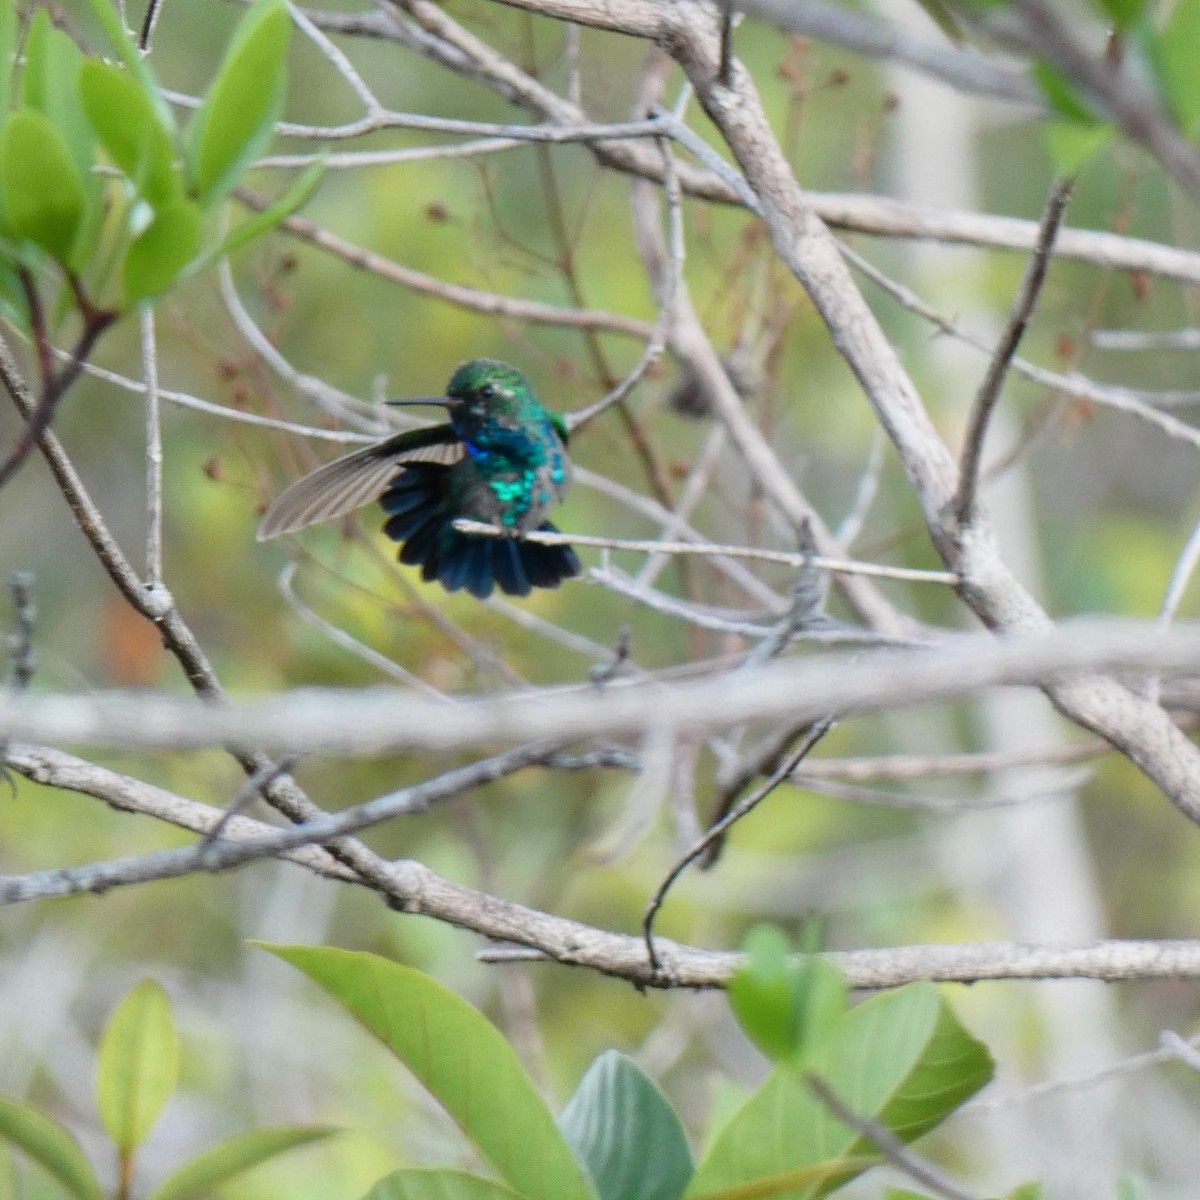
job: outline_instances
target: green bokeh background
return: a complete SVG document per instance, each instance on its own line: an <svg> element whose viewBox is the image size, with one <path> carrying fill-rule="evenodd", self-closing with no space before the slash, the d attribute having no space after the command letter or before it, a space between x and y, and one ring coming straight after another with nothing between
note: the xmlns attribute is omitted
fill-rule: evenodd
<svg viewBox="0 0 1200 1200"><path fill-rule="evenodd" d="M287 968L246 947L247 939L326 942L393 955L461 990L505 1027L560 1103L603 1048L642 1049L698 1140L759 1066L715 996L643 995L614 980L552 967L496 968L474 962L477 936L390 912L366 891L318 881L287 865L261 864L240 871L7 910L0 917L0 1087L42 1101L97 1150L92 1048L108 1011L142 974L160 978L175 1002L185 1041L184 1085L145 1151L147 1183L219 1137L259 1123L336 1122L354 1132L262 1170L224 1195L355 1197L395 1164L463 1162L462 1143L401 1070ZM442 279L545 303L571 304L547 205L546 170L552 170L573 239L572 256L588 305L653 321L655 307L633 243L626 178L600 168L581 146L329 172L304 216L355 244ZM742 827L718 872L684 879L663 913L660 932L701 946L732 947L755 920L778 920L792 933L815 916L836 948L1006 936L983 877L972 902L951 884L934 848L951 821L784 788ZM253 540L264 502L332 448L165 405L166 581L232 695L249 697L296 685L376 685L382 676L301 619L275 585L290 547ZM463 358L492 354L520 364L547 403L566 411L604 394L589 345L579 332L494 320L403 289L280 232L239 253L234 271L242 301L295 369L362 397L436 393ZM1178 552L1197 517L1194 451L1124 417L1067 402L1027 456L1046 606L1055 614L1153 615ZM680 849L667 806L634 851L612 864L598 856L631 791L626 775L530 772L366 835L381 854L416 858L458 882L610 929L636 931L647 898ZM735 345L747 304L764 288L784 330L754 404L773 446L832 525L848 510L870 447L872 415L799 287L770 262L763 232L740 212L687 203L687 277L697 308L721 350ZM428 617L432 605L533 684L581 683L597 657L558 648L466 597L448 597L396 566L370 512L352 527L317 529L301 538L297 591L328 620L447 691L475 691L499 684ZM0 498L0 568L35 574L40 690L187 686L148 629L128 612L87 549L40 460L31 460ZM746 22L736 41L804 185L821 191L888 190L894 114L889 78L866 61ZM1104 759L1080 794L1089 854L1112 935L1185 937L1195 928L1200 842L1136 770ZM324 417L257 358L224 312L211 274L173 293L157 307L161 384L219 403L320 425ZM188 835L22 781L0 796L0 870L12 874L188 844ZM142 402L113 386L85 379L64 402L55 425L121 543L137 563L144 534ZM1173 328L1192 319L1186 289L1069 264L1055 266L1023 354L1054 365L1093 327ZM695 633L618 595L580 581L521 605L608 648L628 622L636 661L652 669L742 647L721 635ZM1085 170L1069 221L1188 245L1196 224L1154 169L1121 146ZM398 110L501 121L526 119L483 87L383 40L339 39L383 104ZM844 722L821 748L821 756L974 750L980 743L976 713L966 706ZM994 123L980 135L981 190L987 211L1036 217L1053 174L1033 121ZM233 4L167 4L151 61L166 85L194 95L205 87L239 14ZM563 28L480 0L454 0L450 14L558 91L566 85ZM304 763L297 775L319 805L335 810L426 777L449 762L411 755L366 762ZM859 553L909 565L937 565L913 499L890 452ZM595 120L625 120L645 48L641 43L584 30L579 38L584 103ZM227 805L241 785L237 768L222 754L144 756L110 753L97 760L208 804ZM716 538L785 546L731 453L693 520ZM677 370L669 357L631 399L675 479L699 455L710 426L669 411ZM928 327L866 289L952 445L971 397L943 393ZM353 96L311 44L295 36L288 120L333 125L359 115ZM1195 989L1145 984L1118 993L1132 1050L1195 1017ZM1148 389L1193 386L1191 355L1091 353L1074 364L1098 378ZM1023 256L962 249L956 270L1000 320L1023 273ZM613 414L574 445L576 461L645 493L648 484ZM564 530L630 537L656 530L593 491L577 486L558 520ZM1029 989L1001 984L958 994L966 1019L982 1037L1028 1002ZM898 603L931 621L965 625L953 596L886 586ZM137 378L140 360L136 319L106 337L96 362ZM602 334L597 342L614 376L631 368L642 348L631 339ZM1030 1016L1014 1075L1037 1079L1045 1033ZM1003 401L1019 424L1046 402L1044 391L1014 380ZM430 144L432 136L391 130L332 148L375 149ZM911 785L918 795L979 796L982 783L972 778ZM904 271L904 246L851 239L889 272ZM697 567L698 591L709 604L740 600L716 574ZM711 804L713 758L699 754L698 801ZM286 174L263 171L257 185L278 192ZM60 6L87 36L82 4ZM24 1196L52 1195L31 1172ZM312 150L313 142L281 138L278 149ZM678 592L681 572L669 568L661 586ZM18 427L0 408L4 444Z"/></svg>

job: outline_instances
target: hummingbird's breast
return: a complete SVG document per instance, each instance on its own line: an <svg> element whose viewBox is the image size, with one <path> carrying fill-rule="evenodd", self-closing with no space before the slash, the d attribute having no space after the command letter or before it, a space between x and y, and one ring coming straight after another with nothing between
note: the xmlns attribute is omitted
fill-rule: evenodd
<svg viewBox="0 0 1200 1200"><path fill-rule="evenodd" d="M570 466L565 447L548 418L543 421L524 423L517 427L497 425L463 441L468 454L454 469L454 483L460 510L464 515L509 529L516 535L528 532L542 523L551 509L562 500L570 481Z"/></svg>

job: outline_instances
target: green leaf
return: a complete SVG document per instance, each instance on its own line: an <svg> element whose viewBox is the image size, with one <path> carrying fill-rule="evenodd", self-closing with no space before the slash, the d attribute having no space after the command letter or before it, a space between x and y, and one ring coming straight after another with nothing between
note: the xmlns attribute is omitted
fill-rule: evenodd
<svg viewBox="0 0 1200 1200"><path fill-rule="evenodd" d="M128 307L167 290L180 276L199 250L201 239L202 217L199 208L189 200L179 200L158 212L149 226L130 246L124 265L124 303Z"/></svg>
<svg viewBox="0 0 1200 1200"><path fill-rule="evenodd" d="M1169 20L1157 38L1157 54L1151 59L1157 67L1163 93L1183 133L1190 138L1200 133L1200 0L1178 0Z"/></svg>
<svg viewBox="0 0 1200 1200"><path fill-rule="evenodd" d="M993 1068L986 1048L963 1029L932 984L914 984L870 1000L842 1015L806 1059L806 1068L815 1072L857 1113L885 1123L901 1140L910 1141L928 1131L987 1082ZM695 1197L811 1166L874 1153L873 1147L855 1130L837 1121L804 1082L804 1072L782 1064L722 1129L694 1176L686 1195ZM794 1188L777 1194L807 1200L831 1191L833 1183Z"/></svg>
<svg viewBox="0 0 1200 1200"><path fill-rule="evenodd" d="M86 113L101 143L113 162L130 180L137 194L157 208L180 196L183 190L182 179L175 166L171 132L159 122L153 100L127 71L98 60L88 60L81 66L80 85Z"/></svg>
<svg viewBox="0 0 1200 1200"><path fill-rule="evenodd" d="M91 125L85 113L78 83L83 56L73 39L52 25L48 9L40 8L31 24L25 45L25 66L22 78L23 104L42 113L64 138L82 180L89 181L95 160L95 139Z"/></svg>
<svg viewBox="0 0 1200 1200"><path fill-rule="evenodd" d="M1089 124L1096 124L1100 119L1088 100L1082 96L1074 84L1053 67L1044 62L1034 62L1032 69L1033 75L1053 109L1069 120Z"/></svg>
<svg viewBox="0 0 1200 1200"><path fill-rule="evenodd" d="M526 1196L559 1200L594 1200L594 1194L545 1103L508 1042L474 1007L424 974L373 954L320 947L264 945L266 949L308 974L400 1058L451 1115L512 1188Z"/></svg>
<svg viewBox="0 0 1200 1200"><path fill-rule="evenodd" d="M588 1169L601 1200L675 1200L682 1195L693 1172L692 1157L678 1115L655 1083L633 1060L612 1049L594 1060L557 1123L579 1159Z"/></svg>
<svg viewBox="0 0 1200 1200"><path fill-rule="evenodd" d="M773 1176L761 1178L713 1191L695 1195L693 1200L786 1200L791 1196L824 1194L886 1160L878 1155L868 1157L856 1156L839 1158L781 1172Z"/></svg>
<svg viewBox="0 0 1200 1200"><path fill-rule="evenodd" d="M257 0L242 20L230 50L193 123L188 154L189 179L194 194L201 203L210 203L228 192L273 136L274 123L282 112L286 87L286 58L291 32L291 19L281 0Z"/></svg>
<svg viewBox="0 0 1200 1200"><path fill-rule="evenodd" d="M21 282L17 268L17 258L12 248L7 246L0 239L0 313L18 327L28 331L31 327L31 322L27 296Z"/></svg>
<svg viewBox="0 0 1200 1200"><path fill-rule="evenodd" d="M15 65L18 22L15 0L0 0L0 125L7 116L12 93L13 70Z"/></svg>
<svg viewBox="0 0 1200 1200"><path fill-rule="evenodd" d="M101 1119L119 1150L131 1152L145 1139L175 1087L178 1075L179 1046L169 999L159 983L147 978L135 986L114 1012L102 1039L99 1061L98 1097Z"/></svg>
<svg viewBox="0 0 1200 1200"><path fill-rule="evenodd" d="M1066 176L1077 174L1088 161L1107 146L1115 137L1115 127L1098 124L1082 124L1074 121L1056 120L1045 124L1044 134L1047 150L1059 175Z"/></svg>
<svg viewBox="0 0 1200 1200"><path fill-rule="evenodd" d="M745 942L747 964L731 979L728 990L731 1006L744 1029L768 1057L778 1060L802 1056L825 1037L829 1027L847 1010L848 990L841 973L829 961L809 955L799 967L793 962L786 939L775 927L763 926L752 929Z"/></svg>
<svg viewBox="0 0 1200 1200"><path fill-rule="evenodd" d="M62 1184L71 1195L82 1200L104 1200L105 1193L90 1164L72 1135L63 1127L31 1105L8 1097L0 1096L0 1135L42 1166Z"/></svg>
<svg viewBox="0 0 1200 1200"><path fill-rule="evenodd" d="M190 276L203 270L275 227L303 205L315 190L324 174L324 162L318 161L309 166L278 200L245 221L229 234L218 246L206 252L188 268L186 275Z"/></svg>
<svg viewBox="0 0 1200 1200"><path fill-rule="evenodd" d="M500 1184L462 1171L450 1169L401 1169L383 1178L364 1196L362 1200L520 1200L519 1194Z"/></svg>
<svg viewBox="0 0 1200 1200"><path fill-rule="evenodd" d="M191 1200L210 1196L214 1189L274 1157L327 1138L340 1131L332 1128L318 1127L281 1127L258 1129L229 1137L187 1163L167 1179L151 1196L151 1200Z"/></svg>
<svg viewBox="0 0 1200 1200"><path fill-rule="evenodd" d="M85 199L82 182L64 139L41 112L23 110L12 115L6 125L0 147L0 190L4 194L6 224L13 235L36 243L61 262L67 261L84 215Z"/></svg>
<svg viewBox="0 0 1200 1200"><path fill-rule="evenodd" d="M170 108L159 92L158 86L146 60L127 30L111 0L88 0L91 10L122 61L154 105L160 124L171 131L175 129L174 121Z"/></svg>
<svg viewBox="0 0 1200 1200"><path fill-rule="evenodd" d="M1113 23L1118 30L1124 30L1129 28L1141 19L1145 12L1146 6L1146 0L1095 0L1101 10Z"/></svg>
<svg viewBox="0 0 1200 1200"><path fill-rule="evenodd" d="M1044 1190L1042 1183L1038 1181L1031 1181L1019 1186L1009 1193L1005 1200L1041 1200Z"/></svg>
<svg viewBox="0 0 1200 1200"><path fill-rule="evenodd" d="M798 1040L793 986L794 972L789 962L790 948L782 933L774 926L758 926L751 930L745 941L746 963L728 983L728 998L734 1013L743 1029L768 1058L779 1060L789 1057L797 1048Z"/></svg>

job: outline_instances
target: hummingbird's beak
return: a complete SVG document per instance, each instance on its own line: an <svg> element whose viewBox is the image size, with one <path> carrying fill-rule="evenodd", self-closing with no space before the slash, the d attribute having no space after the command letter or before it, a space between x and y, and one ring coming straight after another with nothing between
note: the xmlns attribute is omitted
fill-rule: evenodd
<svg viewBox="0 0 1200 1200"><path fill-rule="evenodd" d="M391 406L438 406L446 408L454 408L460 406L462 402L458 397L443 396L441 397L425 397L390 399L384 402Z"/></svg>

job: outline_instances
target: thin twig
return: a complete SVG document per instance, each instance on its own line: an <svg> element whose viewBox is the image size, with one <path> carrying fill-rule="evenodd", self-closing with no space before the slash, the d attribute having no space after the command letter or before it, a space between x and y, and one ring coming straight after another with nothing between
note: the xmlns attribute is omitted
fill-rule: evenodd
<svg viewBox="0 0 1200 1200"><path fill-rule="evenodd" d="M875 1147L884 1157L901 1171L946 1200L976 1200L973 1194L964 1189L938 1166L904 1145L886 1125L868 1116L856 1112L842 1100L819 1074L809 1071L804 1074L805 1082L817 1097L839 1121L855 1130Z"/></svg>
<svg viewBox="0 0 1200 1200"><path fill-rule="evenodd" d="M12 688L17 692L25 691L33 680L37 667L37 655L34 640L36 625L37 611L33 593L34 577L31 572L17 571L10 576L10 587L13 599L14 629L10 638L12 674Z"/></svg>
<svg viewBox="0 0 1200 1200"><path fill-rule="evenodd" d="M138 47L144 55L150 52L152 37L164 5L164 0L149 0L138 37Z"/></svg>
<svg viewBox="0 0 1200 1200"><path fill-rule="evenodd" d="M669 268L662 273L659 313L651 336L637 364L610 392L593 404L567 415L568 427L573 433L612 406L620 403L662 355L674 316L675 302L682 285L685 250L682 211L682 195L672 153L667 139L659 139L659 145L664 158L664 176L668 226Z"/></svg>
<svg viewBox="0 0 1200 1200"><path fill-rule="evenodd" d="M1039 227L1038 237L1003 333L998 342L971 411L960 464L958 487L953 501L954 511L961 526L969 523L974 509L977 484L987 428L1013 359L1041 293L1052 257L1053 246L1072 192L1074 178L1056 180L1052 188Z"/></svg>
<svg viewBox="0 0 1200 1200"><path fill-rule="evenodd" d="M163 456L155 326L152 306L146 305L141 310L141 334L143 375L145 386L147 527L146 532L146 586L153 589L163 586L162 530L163 512Z"/></svg>
<svg viewBox="0 0 1200 1200"><path fill-rule="evenodd" d="M12 450L0 466L0 489L11 479L50 425L59 402L76 380L99 338L117 318L118 313L94 308L76 287L76 292L83 320L83 328L67 363L57 374L53 372L51 351L39 294L29 272L22 267L19 274L30 312L42 376L40 397L31 410Z"/></svg>
<svg viewBox="0 0 1200 1200"><path fill-rule="evenodd" d="M220 818L205 834L196 849L197 867L202 870L205 862L213 847L223 839L227 829L234 818L242 815L254 800L265 793L265 789L273 782L283 776L291 773L300 761L300 755L290 755L282 757L279 762L268 763L248 777Z"/></svg>
<svg viewBox="0 0 1200 1200"><path fill-rule="evenodd" d="M832 572L955 586L960 580L951 572L889 566L823 556L728 545L662 541L651 539L622 539L579 534L568 534L533 531L524 535L524 540L547 545L571 545L659 554L714 556L749 559L782 564L797 568L812 567ZM460 532L499 538L511 536L511 532L497 526L462 518L453 523Z"/></svg>
<svg viewBox="0 0 1200 1200"><path fill-rule="evenodd" d="M664 878L649 901L643 919L643 937L650 966L656 972L660 969L661 963L656 949L653 928L656 917L673 885L686 868L702 856L734 824L750 812L767 797L786 779L834 724L832 717L815 722L804 738L781 762L760 787L745 797L720 820L714 823L696 843L681 857Z"/></svg>

